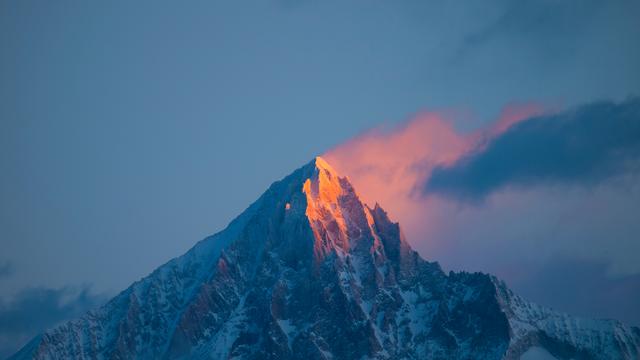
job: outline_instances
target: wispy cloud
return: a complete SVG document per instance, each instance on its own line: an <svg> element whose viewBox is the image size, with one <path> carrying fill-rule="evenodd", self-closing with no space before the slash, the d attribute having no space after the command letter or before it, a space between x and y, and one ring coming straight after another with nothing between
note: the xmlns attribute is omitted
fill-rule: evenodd
<svg viewBox="0 0 640 360"><path fill-rule="evenodd" d="M436 220L438 209L423 194L424 184L430 180L432 169L453 165L466 154L473 150L482 148L487 142L519 122L532 116L543 112L543 106L531 103L522 103L507 105L493 123L486 127L469 133L459 133L452 125L457 113L444 111L438 112L426 111L418 114L404 124L390 128L379 127L364 133L332 149L323 155L339 172L347 174L358 190L359 194L367 203L378 202L390 212L401 219L405 228L434 228L427 222Z"/></svg>

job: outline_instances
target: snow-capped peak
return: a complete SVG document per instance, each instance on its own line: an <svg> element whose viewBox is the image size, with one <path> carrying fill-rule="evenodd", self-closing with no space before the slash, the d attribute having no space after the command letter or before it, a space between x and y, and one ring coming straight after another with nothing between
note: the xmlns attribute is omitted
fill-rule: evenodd
<svg viewBox="0 0 640 360"><path fill-rule="evenodd" d="M359 250L367 252L377 251L382 254L386 251L377 230L398 225L390 222L384 211L378 207L370 209L361 201L348 179L339 175L325 160L317 156L309 166L313 166L313 170L304 181L301 191L305 196L305 214L310 224L314 239L314 253L316 261L321 261L326 255L334 253L341 257ZM394 245L399 247L400 243Z"/></svg>
<svg viewBox="0 0 640 360"><path fill-rule="evenodd" d="M340 176L323 158L317 158L273 185L224 230L198 243L188 252L162 266L118 295L103 307L41 335L25 346L13 359L300 359L517 359L531 347L542 347L558 358L637 359L640 353L640 329L626 326L614 321L580 320L532 304L515 295L496 279L486 274L444 273L437 264L423 260L404 239L398 224L390 221L385 211L377 205L372 209L362 203L347 178Z"/></svg>
<svg viewBox="0 0 640 360"><path fill-rule="evenodd" d="M340 178L336 171L320 157L316 157L312 163L315 165L315 170L310 178L305 181L302 190L307 196L308 201L317 204L322 203L326 205L338 206L338 198L350 190L351 186L345 178Z"/></svg>

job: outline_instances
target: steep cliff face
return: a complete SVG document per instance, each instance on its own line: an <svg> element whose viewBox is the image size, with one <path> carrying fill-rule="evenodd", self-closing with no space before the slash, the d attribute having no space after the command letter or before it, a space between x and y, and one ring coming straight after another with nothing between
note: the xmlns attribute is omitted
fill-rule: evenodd
<svg viewBox="0 0 640 360"><path fill-rule="evenodd" d="M514 294L495 278L481 273L443 273L438 264L423 260L406 242L400 229L377 204L372 209L362 203L348 180L340 176L320 157L270 187L270 188L224 230L198 243L186 254L169 262L121 293L101 308L47 332L30 342L13 359L328 359L516 359L533 346L543 347L557 358L638 359L640 352L640 329L623 326L619 322L576 319L529 303Z"/></svg>

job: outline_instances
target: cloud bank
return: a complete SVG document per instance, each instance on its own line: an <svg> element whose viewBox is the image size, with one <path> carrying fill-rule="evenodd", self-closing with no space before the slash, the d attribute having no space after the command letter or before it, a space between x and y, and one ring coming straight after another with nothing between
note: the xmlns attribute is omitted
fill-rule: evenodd
<svg viewBox="0 0 640 360"><path fill-rule="evenodd" d="M508 186L526 187L543 184L575 184L590 185L599 183L622 173L637 170L640 156L640 99L635 98L619 104L608 102L599 102L556 114L536 117L520 122L492 140L486 147L463 157L450 166L440 166L434 169L425 186L426 193L437 193L458 198L477 199Z"/></svg>

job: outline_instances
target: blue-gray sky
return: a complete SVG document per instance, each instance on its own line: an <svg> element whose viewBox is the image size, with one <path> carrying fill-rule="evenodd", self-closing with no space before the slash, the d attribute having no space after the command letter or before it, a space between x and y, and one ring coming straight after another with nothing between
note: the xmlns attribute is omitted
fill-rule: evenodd
<svg viewBox="0 0 640 360"><path fill-rule="evenodd" d="M640 4L636 1L523 1L456 2L444 1L196 1L185 3L162 1L24 1L0 2L0 296L4 304L0 311L8 312L25 296L91 285L91 294L115 293L169 259L184 252L199 239L222 228L273 182L322 152L370 128L383 123L397 124L426 109L453 109L461 115L454 122L461 131L484 127L506 104L528 102L563 108L601 100L620 101L640 93ZM628 236L634 229L612 216L605 225ZM454 262L458 267L483 268L484 263L462 256ZM503 237L520 235L517 226L498 231ZM605 203L622 197L598 190ZM606 265L588 262L584 268L595 272ZM612 207L639 210L620 199ZM494 215L478 215L468 222L492 219ZM5 329L0 329L0 346L8 342ZM488 232L479 231L471 238L481 242ZM518 286L525 292L531 289L524 280ZM539 197L552 202L556 197L550 195ZM539 300L553 302L552 298L539 295ZM468 212L483 212L483 207L475 207ZM585 314L601 314L587 307Z"/></svg>

